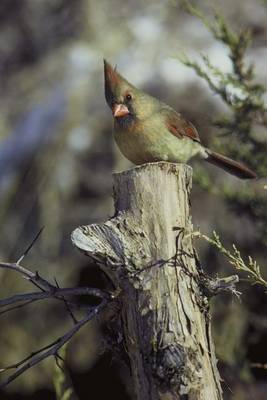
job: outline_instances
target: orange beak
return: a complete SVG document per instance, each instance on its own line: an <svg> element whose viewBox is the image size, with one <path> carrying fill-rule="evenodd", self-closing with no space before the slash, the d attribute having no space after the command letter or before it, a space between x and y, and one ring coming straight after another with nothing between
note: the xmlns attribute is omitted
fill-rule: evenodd
<svg viewBox="0 0 267 400"><path fill-rule="evenodd" d="M123 104L116 104L116 102L112 108L112 111L113 115L115 118L122 117L129 114L129 111L127 107Z"/></svg>

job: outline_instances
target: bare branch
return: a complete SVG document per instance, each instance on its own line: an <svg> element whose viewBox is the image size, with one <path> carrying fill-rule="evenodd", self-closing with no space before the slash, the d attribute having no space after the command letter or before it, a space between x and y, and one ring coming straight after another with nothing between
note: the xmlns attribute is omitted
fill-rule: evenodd
<svg viewBox="0 0 267 400"><path fill-rule="evenodd" d="M22 255L17 262L17 264L20 264L32 248L33 246L36 242L40 236L44 229L44 225L39 231L30 244L26 249Z"/></svg>
<svg viewBox="0 0 267 400"><path fill-rule="evenodd" d="M103 300L100 305L97 306L91 311L82 319L75 324L68 332L49 345L30 355L20 362L11 366L4 368L0 370L2 372L12 368L17 368L17 371L9 376L9 377L0 384L0 389L6 386L27 370L39 363L45 359L51 356L56 356L60 348L66 343L88 322L95 316L105 307L108 302L107 298ZM46 351L44 350L49 349Z"/></svg>
<svg viewBox="0 0 267 400"><path fill-rule="evenodd" d="M88 295L96 297L102 300L100 304L94 307L86 306L86 316L78 322L74 316L71 310L71 314L74 325L69 331L48 345L31 354L17 363L1 369L0 373L16 367L16 372L12 374L0 384L0 388L7 385L27 370L40 362L50 356L57 356L60 348L71 339L76 332L96 315L110 301L110 296L99 289L86 287L66 288L59 288L56 281L56 286L40 276L38 272L33 272L22 266L18 263L23 259L22 256L17 263L10 263L0 262L0 268L4 268L12 270L21 274L26 279L39 288L40 292L34 292L15 295L4 299L0 300L0 307L5 307L9 305L15 304L15 306L10 307L0 313L0 315L17 308L25 306L33 302L50 298L56 299L64 302L69 313L72 307L79 307L78 303L73 303L67 300L65 296L71 296ZM24 254L24 257L37 239L37 236Z"/></svg>
<svg viewBox="0 0 267 400"><path fill-rule="evenodd" d="M72 310L71 306L65 298L63 296L63 299L66 309L70 316L74 324L75 325L78 321L75 316ZM55 277L54 279L56 284L58 288L60 288L58 283Z"/></svg>
<svg viewBox="0 0 267 400"><path fill-rule="evenodd" d="M23 267L17 263L12 263L0 262L0 268L10 269L21 274L24 278L28 280L35 285L36 285L42 290L46 289L50 290L54 290L58 288L52 284L48 281L40 276L38 272L33 272L28 269L25 267Z"/></svg>
<svg viewBox="0 0 267 400"><path fill-rule="evenodd" d="M14 310L17 309L24 307L34 302L36 300L28 300L30 301L25 301L24 303L13 306L8 308L3 311L0 312L0 316L4 314Z"/></svg>
<svg viewBox="0 0 267 400"><path fill-rule="evenodd" d="M217 278L211 278L207 276L202 276L203 283L209 297L214 296L222 292L229 292L239 298L241 294L241 292L237 291L235 285L239 282L239 278L236 274L231 276L221 278L215 277Z"/></svg>
<svg viewBox="0 0 267 400"><path fill-rule="evenodd" d="M6 306L12 304L20 302L31 301L36 301L51 298L62 300L66 300L61 296L72 296L85 295L89 295L103 299L107 299L108 295L104 292L99 289L95 288L83 287L75 287L73 288L59 288L59 289L41 292L34 292L22 294L15 295L5 299L0 300L0 307Z"/></svg>

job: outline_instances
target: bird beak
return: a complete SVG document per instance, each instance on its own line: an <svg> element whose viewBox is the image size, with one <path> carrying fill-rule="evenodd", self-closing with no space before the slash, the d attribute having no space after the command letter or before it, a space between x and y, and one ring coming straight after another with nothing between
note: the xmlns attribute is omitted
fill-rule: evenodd
<svg viewBox="0 0 267 400"><path fill-rule="evenodd" d="M127 107L123 104L118 104L116 102L112 108L113 117L116 118L122 117L129 114L129 111Z"/></svg>

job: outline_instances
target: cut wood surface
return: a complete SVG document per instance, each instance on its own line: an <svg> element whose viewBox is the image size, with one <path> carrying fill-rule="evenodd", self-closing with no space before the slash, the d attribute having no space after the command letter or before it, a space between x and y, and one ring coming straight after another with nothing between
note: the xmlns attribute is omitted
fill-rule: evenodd
<svg viewBox="0 0 267 400"><path fill-rule="evenodd" d="M123 339L131 370L133 398L140 400L174 400L178 399L197 400L213 400L222 399L222 395L210 327L209 303L204 293L201 276L202 272L192 244L192 233L193 229L190 213L189 193L191 188L192 169L188 165L159 162L144 165L114 175L114 190L115 216L106 222L77 228L72 235L73 243L102 268L115 285L121 305L120 320Z"/></svg>

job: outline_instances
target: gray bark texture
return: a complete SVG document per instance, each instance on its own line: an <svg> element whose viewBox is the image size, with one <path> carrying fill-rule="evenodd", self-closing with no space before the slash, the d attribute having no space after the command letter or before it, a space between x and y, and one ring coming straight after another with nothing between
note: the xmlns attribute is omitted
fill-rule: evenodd
<svg viewBox="0 0 267 400"><path fill-rule="evenodd" d="M214 400L223 399L210 328L209 303L203 283L202 271L192 244L192 233L193 229L190 213L189 193L191 188L192 169L188 165L159 162L143 165L114 175L114 188L115 216L103 224L95 224L78 228L72 234L73 243L102 268L111 279L116 287L121 306L119 316L123 343L129 361L133 390L133 398L139 400Z"/></svg>

